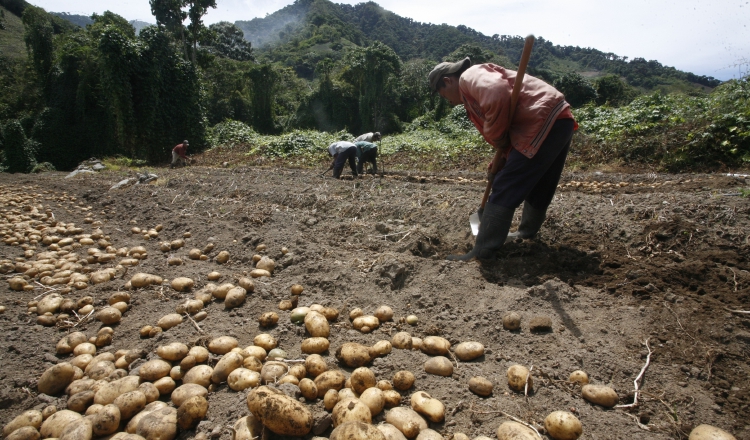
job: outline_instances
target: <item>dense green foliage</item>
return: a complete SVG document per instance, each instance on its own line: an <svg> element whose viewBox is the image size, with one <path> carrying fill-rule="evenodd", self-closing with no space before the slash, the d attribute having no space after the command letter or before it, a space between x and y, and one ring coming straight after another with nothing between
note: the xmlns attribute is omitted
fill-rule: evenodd
<svg viewBox="0 0 750 440"><path fill-rule="evenodd" d="M24 130L19 121L9 121L2 129L2 137L5 156L5 163L6 171L13 173L17 172L26 173L30 172L36 164L34 156L34 143L26 137Z"/></svg>
<svg viewBox="0 0 750 440"><path fill-rule="evenodd" d="M638 97L629 105L617 108L608 106L598 107L590 105L574 111L581 127L581 135L578 149L579 161L596 163L613 162L650 164L672 170L747 167L750 163L750 81L746 78L742 80L732 80L718 87L709 97L692 97L678 94L664 95L659 93Z"/></svg>

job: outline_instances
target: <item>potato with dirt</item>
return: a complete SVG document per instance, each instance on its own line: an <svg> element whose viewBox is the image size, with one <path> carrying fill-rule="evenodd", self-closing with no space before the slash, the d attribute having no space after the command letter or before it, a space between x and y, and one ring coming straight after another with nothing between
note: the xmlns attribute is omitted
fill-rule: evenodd
<svg viewBox="0 0 750 440"><path fill-rule="evenodd" d="M528 390L533 390L533 380L530 371L524 366L516 364L511 366L507 371L507 375L508 385L511 390L521 393L524 392L528 382Z"/></svg>
<svg viewBox="0 0 750 440"><path fill-rule="evenodd" d="M63 362L49 368L43 373L38 382L37 387L38 391L41 393L53 396L63 391L66 387L72 383L75 375L75 368L71 363Z"/></svg>
<svg viewBox="0 0 750 440"><path fill-rule="evenodd" d="M333 426L336 427L346 422L356 421L368 424L372 424L372 415L369 408L357 398L340 398L339 402L334 407L332 411L332 418Z"/></svg>
<svg viewBox="0 0 750 440"><path fill-rule="evenodd" d="M204 396L193 396L181 404L177 411L177 424L180 430L189 430L196 426L200 421L204 419L208 410L208 402Z"/></svg>
<svg viewBox="0 0 750 440"><path fill-rule="evenodd" d="M582 387L582 397L589 402L608 408L614 407L619 401L619 397L615 390L608 386L587 384Z"/></svg>
<svg viewBox="0 0 750 440"><path fill-rule="evenodd" d="M443 421L445 417L445 405L437 399L433 398L428 394L422 391L418 391L411 395L411 405L414 410L431 422L435 423L439 423Z"/></svg>
<svg viewBox="0 0 750 440"><path fill-rule="evenodd" d="M341 390L344 386L346 381L346 377L342 371L338 370L329 370L322 373L315 378L314 382L318 390L318 397L322 399L329 390Z"/></svg>
<svg viewBox="0 0 750 440"><path fill-rule="evenodd" d="M701 424L693 429L690 433L688 440L737 440L734 436L727 432L719 428L709 425L705 424Z"/></svg>
<svg viewBox="0 0 750 440"><path fill-rule="evenodd" d="M371 359L369 347L357 343L347 342L337 349L336 354L336 358L343 364L349 367L355 368L370 364Z"/></svg>
<svg viewBox="0 0 750 440"><path fill-rule="evenodd" d="M387 440L384 434L375 427L370 424L357 421L348 421L337 426L330 434L329 440Z"/></svg>
<svg viewBox="0 0 750 440"><path fill-rule="evenodd" d="M31 427L36 430L40 429L43 421L43 417L41 412L37 410L28 410L17 416L3 427L3 435L7 437L13 432L23 427Z"/></svg>
<svg viewBox="0 0 750 440"><path fill-rule="evenodd" d="M579 438L583 432L581 422L572 413L565 411L554 411L545 418L544 425L549 435L555 440L575 440Z"/></svg>
<svg viewBox="0 0 750 440"><path fill-rule="evenodd" d="M40 431L42 438L59 438L63 430L68 424L80 421L84 417L80 414L69 410L62 410L56 412L49 417L41 424Z"/></svg>
<svg viewBox="0 0 750 440"><path fill-rule="evenodd" d="M307 406L275 389L264 386L261 386L252 390L247 397L247 403L249 411L258 418L262 424L278 435L299 436L306 436L312 428L313 416Z"/></svg>
<svg viewBox="0 0 750 440"><path fill-rule="evenodd" d="M137 425L135 434L142 436L145 440L173 440L177 434L177 412L176 408L166 407L154 411L142 418Z"/></svg>
<svg viewBox="0 0 750 440"><path fill-rule="evenodd" d="M498 426L496 433L498 440L538 440L538 437L533 430L515 421L507 421Z"/></svg>
<svg viewBox="0 0 750 440"><path fill-rule="evenodd" d="M427 422L416 412L412 408L396 407L387 412L386 417L386 422L397 428L406 438L411 439L416 438L420 431L428 428Z"/></svg>
<svg viewBox="0 0 750 440"><path fill-rule="evenodd" d="M256 440L261 438L263 434L263 424L252 414L241 418L233 425L234 435L232 440Z"/></svg>

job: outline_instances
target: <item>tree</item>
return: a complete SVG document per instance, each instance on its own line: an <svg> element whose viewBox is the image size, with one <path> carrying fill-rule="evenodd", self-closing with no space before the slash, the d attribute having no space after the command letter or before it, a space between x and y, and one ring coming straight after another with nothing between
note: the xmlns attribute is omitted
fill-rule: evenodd
<svg viewBox="0 0 750 440"><path fill-rule="evenodd" d="M274 90L278 77L271 64L265 64L254 67L248 74L252 82L252 112L253 126L258 132L270 134L276 131L273 116L273 100Z"/></svg>
<svg viewBox="0 0 750 440"><path fill-rule="evenodd" d="M564 75L553 82L553 86L563 93L567 102L574 108L584 105L597 99L597 95L596 91L589 81L577 73L572 72Z"/></svg>
<svg viewBox="0 0 750 440"><path fill-rule="evenodd" d="M346 69L343 76L345 80L354 86L359 96L360 131L383 131L386 127L393 114L393 105L396 101L395 91L401 68L401 61L397 54L389 47L379 42L375 42L371 46L364 48L352 48L345 59Z"/></svg>
<svg viewBox="0 0 750 440"><path fill-rule="evenodd" d="M216 8L216 0L187 0L186 5L189 6L188 12L188 16L190 19L190 23L188 26L188 30L193 47L192 56L192 61L194 65L196 61L197 44L206 29L202 21L202 17L206 14L209 8Z"/></svg>
<svg viewBox="0 0 750 440"><path fill-rule="evenodd" d="M224 21L210 25L208 34L201 42L201 47L204 48L217 55L239 61L254 61L255 58L252 52L252 46L250 42L244 39L244 34L242 30L230 22Z"/></svg>
<svg viewBox="0 0 750 440"><path fill-rule="evenodd" d="M43 9L29 5L24 11L22 19L25 29L24 39L35 69L40 78L46 78L52 66L53 60L53 35L54 31L50 17Z"/></svg>
<svg viewBox="0 0 750 440"><path fill-rule="evenodd" d="M28 139L19 121L13 120L6 124L3 130L3 142L4 146L7 171L13 173L18 172L29 173L36 164L33 142Z"/></svg>
<svg viewBox="0 0 750 440"><path fill-rule="evenodd" d="M606 105L614 106L627 105L637 95L636 91L621 80L619 76L615 75L607 75L598 79L595 84L597 96L596 103L599 105Z"/></svg>
<svg viewBox="0 0 750 440"><path fill-rule="evenodd" d="M185 59L187 59L187 53L184 28L183 23L188 14L181 9L185 6L184 0L149 0L152 13L156 20L158 25L163 26L177 38L181 41L182 46Z"/></svg>

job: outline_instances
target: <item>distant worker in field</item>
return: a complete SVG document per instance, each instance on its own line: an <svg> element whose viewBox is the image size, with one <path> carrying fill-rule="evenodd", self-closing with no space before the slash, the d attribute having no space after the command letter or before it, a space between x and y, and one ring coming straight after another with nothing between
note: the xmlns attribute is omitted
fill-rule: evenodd
<svg viewBox="0 0 750 440"><path fill-rule="evenodd" d="M509 121L510 99L517 72L490 63L471 66L469 57L456 63L445 62L438 64L427 76L432 93L438 93L453 106L463 104L471 121L489 144L504 153L505 164L495 175L490 196L482 214L479 229L473 249L465 255L448 255L448 260L492 259L505 242L515 238L531 238L536 235L545 219L547 210L554 196L577 125L563 94L545 82L529 75L524 77L513 119ZM518 231L509 235L514 212L522 202L524 206Z"/></svg>
<svg viewBox="0 0 750 440"><path fill-rule="evenodd" d="M355 143L361 141L373 143L381 140L381 136L380 132L369 132L371 133L366 133L361 135L355 139Z"/></svg>
<svg viewBox="0 0 750 440"><path fill-rule="evenodd" d="M177 166L186 166L188 159L186 155L186 152L189 145L188 140L184 140L183 143L177 145L173 148L172 153L172 161L169 168L173 168Z"/></svg>
<svg viewBox="0 0 750 440"><path fill-rule="evenodd" d="M357 171L359 175L363 175L363 169L364 163L371 163L371 168L370 173L377 174L377 166L378 146L374 143L363 141L357 141L355 144L358 150L358 156Z"/></svg>
<svg viewBox="0 0 750 440"><path fill-rule="evenodd" d="M358 155L358 149L354 143L345 141L341 141L330 144L328 148L328 154L334 158L331 168L333 169L333 178L340 178L345 164L348 161L352 174L354 178L358 177L356 162L356 159Z"/></svg>

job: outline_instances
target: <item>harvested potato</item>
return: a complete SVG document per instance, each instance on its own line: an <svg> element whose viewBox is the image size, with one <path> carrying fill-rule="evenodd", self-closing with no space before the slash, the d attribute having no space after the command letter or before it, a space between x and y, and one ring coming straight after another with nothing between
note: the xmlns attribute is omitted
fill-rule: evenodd
<svg viewBox="0 0 750 440"><path fill-rule="evenodd" d="M325 409L330 412L335 406L339 400L339 395L337 390L333 389L329 389L323 396L324 406Z"/></svg>
<svg viewBox="0 0 750 440"><path fill-rule="evenodd" d="M136 390L122 394L115 399L113 403L120 410L121 420L127 420L145 408L147 403L145 394L140 391Z"/></svg>
<svg viewBox="0 0 750 440"><path fill-rule="evenodd" d="M228 251L220 251L215 258L217 263L221 264L225 264L229 259L230 255Z"/></svg>
<svg viewBox="0 0 750 440"><path fill-rule="evenodd" d="M493 385L491 381L484 377L479 376L473 377L469 380L469 387L470 391L477 395L484 397L491 396L493 389Z"/></svg>
<svg viewBox="0 0 750 440"><path fill-rule="evenodd" d="M415 381L415 377L413 373L407 370L403 370L395 373L393 379L393 386L398 390L405 391L413 387Z"/></svg>
<svg viewBox="0 0 750 440"><path fill-rule="evenodd" d="M275 325L278 323L279 315L275 312L266 312L261 315L259 319L259 323L261 327L270 327Z"/></svg>
<svg viewBox="0 0 750 440"><path fill-rule="evenodd" d="M416 440L443 440L443 437L438 432L431 429L426 429L421 431L418 435ZM480 436L474 439L476 440L493 440L488 438Z"/></svg>
<svg viewBox="0 0 750 440"><path fill-rule="evenodd" d="M267 356L266 350L259 346L253 345L247 347L243 350L245 353L245 357L251 356L256 358L261 362L265 360Z"/></svg>
<svg viewBox="0 0 750 440"><path fill-rule="evenodd" d="M248 408L252 414L259 418L261 422L275 434L293 436L306 436L312 428L313 420L312 414L306 406L295 399L275 389L264 386L261 386L252 390L247 397Z"/></svg>
<svg viewBox="0 0 750 440"><path fill-rule="evenodd" d="M253 282L251 278L245 277L240 277L238 281L238 285L243 288L249 293L253 292L255 287Z"/></svg>
<svg viewBox="0 0 750 440"><path fill-rule="evenodd" d="M57 343L56 348L56 354L68 354L73 352L74 348L78 345L87 341L87 337L84 333L80 332L74 332L64 337Z"/></svg>
<svg viewBox="0 0 750 440"><path fill-rule="evenodd" d="M208 403L205 397L201 396L193 396L183 403L177 410L177 424L180 430L188 430L194 427L203 419L204 419L208 410Z"/></svg>
<svg viewBox="0 0 750 440"><path fill-rule="evenodd" d="M162 346L157 347L156 352L158 356L167 361L179 361L186 357L188 353L189 349L185 344L178 342L172 342L172 343Z"/></svg>
<svg viewBox="0 0 750 440"><path fill-rule="evenodd" d="M136 434L147 440L171 440L175 438L177 434L177 409L169 407L166 407L153 411L141 418L136 428Z"/></svg>
<svg viewBox="0 0 750 440"><path fill-rule="evenodd" d="M345 375L339 370L330 370L322 373L316 377L315 376L314 382L318 390L318 397L321 398L326 394L326 392L332 389L337 391L342 389L346 381Z"/></svg>
<svg viewBox="0 0 750 440"><path fill-rule="evenodd" d="M179 292L186 292L191 290L194 286L194 280L190 278L186 277L180 277L173 279L171 283L171 287L175 290Z"/></svg>
<svg viewBox="0 0 750 440"><path fill-rule="evenodd" d="M73 351L74 356L79 356L84 354L95 355L97 349L95 345L89 342L85 342L76 346L76 347Z"/></svg>
<svg viewBox="0 0 750 440"><path fill-rule="evenodd" d="M67 386L71 384L74 379L75 373L75 367L71 364L66 362L62 362L51 367L45 371L39 379L37 387L39 392L48 395L55 395L63 391Z"/></svg>
<svg viewBox="0 0 750 440"><path fill-rule="evenodd" d="M328 321L321 313L311 310L306 315L304 319L305 328L312 337L317 337L328 338L330 334L330 327Z"/></svg>
<svg viewBox="0 0 750 440"><path fill-rule="evenodd" d="M360 401L366 405L369 409L373 417L381 413L385 405L385 398L382 390L375 387L365 389L359 396Z"/></svg>
<svg viewBox="0 0 750 440"><path fill-rule="evenodd" d="M146 398L147 405L148 404L155 401L159 398L161 394L159 390L154 383L148 382L144 382L139 385L138 390L142 392Z"/></svg>
<svg viewBox="0 0 750 440"><path fill-rule="evenodd" d="M287 374L289 370L289 368L285 363L281 362L271 361L267 361L262 367L260 374L260 379L263 384L275 383L281 378Z"/></svg>
<svg viewBox="0 0 750 440"><path fill-rule="evenodd" d="M246 290L241 287L235 287L228 292L225 298L225 309L229 310L241 306L245 302L246 296Z"/></svg>
<svg viewBox="0 0 750 440"><path fill-rule="evenodd" d="M208 349L211 353L223 355L230 352L234 348L238 347L238 342L235 338L228 336L221 336L210 341L208 345Z"/></svg>
<svg viewBox="0 0 750 440"><path fill-rule="evenodd" d="M197 384L207 388L211 383L211 378L213 374L213 368L207 365L196 365L196 366L187 371L183 377L182 382L186 384L188 383Z"/></svg>
<svg viewBox="0 0 750 440"><path fill-rule="evenodd" d="M369 332L379 327L380 323L377 317L369 315L365 315L357 317L353 320L352 325L355 329L365 333Z"/></svg>
<svg viewBox="0 0 750 440"><path fill-rule="evenodd" d="M538 437L534 431L520 423L512 421L508 421L501 424L497 429L496 433L498 440L538 440Z"/></svg>
<svg viewBox="0 0 750 440"><path fill-rule="evenodd" d="M7 440L40 440L40 435L38 430L33 427L29 426L25 426L13 431L13 432L3 438Z"/></svg>
<svg viewBox="0 0 750 440"><path fill-rule="evenodd" d="M615 390L610 387L602 385L595 385L587 384L582 387L582 397L589 402L600 405L607 408L612 408L619 402L619 398Z"/></svg>
<svg viewBox="0 0 750 440"><path fill-rule="evenodd" d="M429 355L438 356L444 356L448 354L451 346L450 342L446 339L441 337L435 336L428 336L422 341L421 350L425 353Z"/></svg>
<svg viewBox="0 0 750 440"><path fill-rule="evenodd" d="M377 342L370 348L369 353L372 358L380 357L384 356L388 354L392 351L392 346L390 342L385 340L382 340Z"/></svg>
<svg viewBox="0 0 750 440"><path fill-rule="evenodd" d="M418 322L418 317L415 315L408 315L405 320L408 324L413 326L417 324Z"/></svg>
<svg viewBox="0 0 750 440"><path fill-rule="evenodd" d="M305 360L305 364L304 364L307 374L314 378L318 376L327 370L327 365L323 357L318 354L310 354Z"/></svg>
<svg viewBox="0 0 750 440"><path fill-rule="evenodd" d="M386 440L406 440L406 438L401 431L400 431L394 426L389 423L380 423L375 427L384 434ZM458 434L454 434L453 439L450 440L465 440L455 436Z"/></svg>
<svg viewBox="0 0 750 440"><path fill-rule="evenodd" d="M270 360L280 360L287 359L287 355L285 351L279 348L274 348L268 352L267 358Z"/></svg>
<svg viewBox="0 0 750 440"><path fill-rule="evenodd" d="M366 367L360 367L353 371L350 378L351 382L351 387L357 394L361 394L367 389L375 386L376 380L374 372L370 369Z"/></svg>
<svg viewBox="0 0 750 440"><path fill-rule="evenodd" d="M234 436L232 440L256 440L261 438L263 434L263 425L258 418L251 414L241 418L233 425L234 432Z"/></svg>
<svg viewBox="0 0 750 440"><path fill-rule="evenodd" d="M433 398L428 394L422 391L418 391L411 395L411 406L416 412L422 415L430 421L435 423L439 423L443 421L445 417L445 405L437 399Z"/></svg>
<svg viewBox="0 0 750 440"><path fill-rule="evenodd" d="M159 285L163 283L163 278L159 277L160 276L144 273L137 273L131 278L130 283L133 288L147 287L151 285Z"/></svg>
<svg viewBox="0 0 750 440"><path fill-rule="evenodd" d="M182 323L183 319L181 315L174 313L163 316L163 317L158 320L157 326L163 330L167 330L178 325Z"/></svg>
<svg viewBox="0 0 750 440"><path fill-rule="evenodd" d="M386 305L382 305L376 310L374 314L380 322L390 321L393 317L394 313L392 308Z"/></svg>
<svg viewBox="0 0 750 440"><path fill-rule="evenodd" d="M290 318L291 322L296 323L303 323L306 316L311 310L309 307L299 307L292 310L290 314Z"/></svg>
<svg viewBox="0 0 750 440"><path fill-rule="evenodd" d="M256 269L265 270L272 274L274 272L275 268L275 264L274 260L268 257L264 256L257 262L256 263Z"/></svg>
<svg viewBox="0 0 750 440"><path fill-rule="evenodd" d="M355 421L362 422L368 424L372 424L372 415L368 407L357 398L342 398L340 395L340 400L333 408L331 417L332 417L333 426L336 427L346 422Z"/></svg>
<svg viewBox="0 0 750 440"><path fill-rule="evenodd" d="M705 424L701 424L693 429L690 434L688 440L737 440L734 436L727 432L723 430L713 426Z"/></svg>
<svg viewBox="0 0 750 440"><path fill-rule="evenodd" d="M519 329L521 324L521 318L519 314L515 312L510 312L503 316L502 320L503 326L506 330L514 331Z"/></svg>
<svg viewBox="0 0 750 440"><path fill-rule="evenodd" d="M272 274L268 271L263 269L254 269L250 272L250 276L254 278L266 277L270 277L271 275Z"/></svg>
<svg viewBox="0 0 750 440"><path fill-rule="evenodd" d="M236 369L241 367L243 363L243 358L238 352L229 352L224 355L215 366L212 375L211 379L214 384L219 384L227 380L230 373Z"/></svg>
<svg viewBox="0 0 750 440"><path fill-rule="evenodd" d="M391 343L394 348L401 349L405 349L409 350L412 349L412 338L410 334L406 332L399 332L392 337Z"/></svg>
<svg viewBox="0 0 750 440"><path fill-rule="evenodd" d="M569 377L569 381L577 384L581 386L589 384L589 379L587 373L581 370L576 370L571 373Z"/></svg>
<svg viewBox="0 0 750 440"><path fill-rule="evenodd" d="M309 354L320 354L328 351L330 345L328 340L324 337L312 337L314 338L309 338L302 341L301 348L302 353Z"/></svg>
<svg viewBox="0 0 750 440"><path fill-rule="evenodd" d="M370 424L357 421L348 421L337 426L331 433L329 439L332 440L387 440L386 436L377 428Z"/></svg>
<svg viewBox="0 0 750 440"><path fill-rule="evenodd" d="M293 284L295 285L292 285L290 290L292 295L299 295L304 291L304 287L302 285L298 284Z"/></svg>
<svg viewBox="0 0 750 440"><path fill-rule="evenodd" d="M435 356L426 361L424 365L424 370L428 373L446 377L453 375L453 365L450 360L443 356Z"/></svg>
<svg viewBox="0 0 750 440"><path fill-rule="evenodd" d="M184 384L176 388L171 394L170 398L173 404L177 407L181 406L185 402L189 399L194 396L199 396L206 397L209 391L204 387L197 384L189 383L188 384Z"/></svg>
<svg viewBox="0 0 750 440"><path fill-rule="evenodd" d="M40 433L43 438L59 438L64 428L70 423L81 420L83 416L76 412L68 410L62 410L54 413L41 424Z"/></svg>
<svg viewBox="0 0 750 440"><path fill-rule="evenodd" d="M212 294L215 298L220 299L225 299L229 291L236 287L231 283L226 283L219 286L212 290Z"/></svg>
<svg viewBox="0 0 750 440"><path fill-rule="evenodd" d="M421 430L428 429L428 423L416 412L412 408L396 407L387 412L386 417L386 422L396 427L406 437L410 439L415 438Z"/></svg>
<svg viewBox="0 0 750 440"><path fill-rule="evenodd" d="M86 390L73 395L68 399L67 405L67 409L80 413L84 413L87 408L92 404L93 404L95 393L93 390Z"/></svg>
<svg viewBox="0 0 750 440"><path fill-rule="evenodd" d="M254 345L258 346L268 351L269 351L277 347L277 341L274 337L269 334L260 334L255 337L253 341Z"/></svg>
<svg viewBox="0 0 750 440"><path fill-rule="evenodd" d="M528 389L533 390L533 380L529 370L525 367L521 365L512 365L507 371L508 386L514 391L519 392L524 392L528 379Z"/></svg>
<svg viewBox="0 0 750 440"><path fill-rule="evenodd" d="M209 356L209 350L204 347L197 345L193 347L188 351L188 356L194 357L197 363L202 363L207 361Z"/></svg>
<svg viewBox="0 0 750 440"><path fill-rule="evenodd" d="M460 360L465 362L470 361L476 359L484 354L484 345L478 342L474 341L464 342L457 345L454 351L456 357Z"/></svg>
<svg viewBox="0 0 750 440"><path fill-rule="evenodd" d="M43 417L41 412L37 410L29 410L17 416L3 427L3 435L6 437L18 429L25 427L31 427L35 430L40 429L43 421Z"/></svg>
<svg viewBox="0 0 750 440"><path fill-rule="evenodd" d="M582 425L578 419L572 413L565 411L554 411L545 418L544 426L550 436L556 440L576 440L582 435Z"/></svg>
<svg viewBox="0 0 750 440"><path fill-rule="evenodd" d="M152 382L160 379L169 375L169 373L172 367L169 363L161 359L153 359L148 361L139 367L139 375L141 379Z"/></svg>
<svg viewBox="0 0 750 440"><path fill-rule="evenodd" d="M305 399L309 401L313 401L317 399L318 395L317 387L311 379L307 378L302 378L299 383L300 392Z"/></svg>
<svg viewBox="0 0 750 440"><path fill-rule="evenodd" d="M363 345L356 343L349 342L343 344L336 352L336 357L340 362L349 367L356 368L369 364L372 359L369 353L369 348Z"/></svg>

